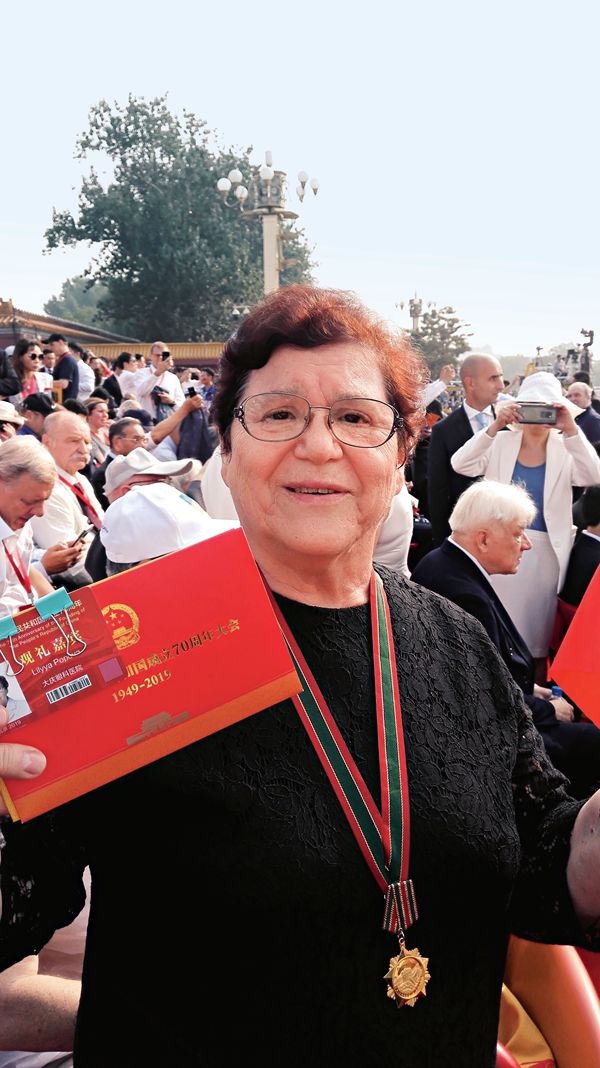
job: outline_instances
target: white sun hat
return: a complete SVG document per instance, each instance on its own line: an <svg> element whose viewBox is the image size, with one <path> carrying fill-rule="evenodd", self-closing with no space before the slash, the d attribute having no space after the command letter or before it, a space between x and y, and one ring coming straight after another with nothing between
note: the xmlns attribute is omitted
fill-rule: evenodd
<svg viewBox="0 0 600 1068"><path fill-rule="evenodd" d="M134 487L122 497L109 506L104 516L100 533L100 538L110 562L131 564L160 557L240 526L239 521L214 520L193 500L164 482Z"/></svg>
<svg viewBox="0 0 600 1068"><path fill-rule="evenodd" d="M536 402L546 404L561 403L575 416L582 414L583 410L563 395L560 382L554 375L548 372L538 372L525 378L522 383L516 398L517 403L524 402Z"/></svg>

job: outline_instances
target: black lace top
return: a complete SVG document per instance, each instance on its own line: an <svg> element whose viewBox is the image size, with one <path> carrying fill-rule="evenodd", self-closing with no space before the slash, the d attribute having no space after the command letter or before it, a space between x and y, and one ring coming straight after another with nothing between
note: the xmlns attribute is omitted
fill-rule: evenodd
<svg viewBox="0 0 600 1068"><path fill-rule="evenodd" d="M368 1068L493 1068L499 999L508 929L533 939L586 944L572 911L564 877L570 831L579 806L566 796L563 778L548 762L521 695L480 625L454 606L380 568L388 593L394 629L409 773L412 825L411 867L421 916L406 938L429 958L431 977L425 1000L399 1010L387 996L383 977L398 942L381 930L384 898L365 863L291 701L282 703L25 825L3 825L7 844L2 854L2 966L42 947L55 928L69 922L82 904L81 870L89 862L94 883L75 1060L77 1068L181 1065L225 1068L250 1059L268 1068ZM379 796L369 606L336 611L278 600L377 803Z"/></svg>

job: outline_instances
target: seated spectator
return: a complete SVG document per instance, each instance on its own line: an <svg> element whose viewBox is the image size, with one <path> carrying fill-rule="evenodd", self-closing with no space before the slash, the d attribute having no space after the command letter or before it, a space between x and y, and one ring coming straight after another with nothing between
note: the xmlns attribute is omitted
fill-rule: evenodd
<svg viewBox="0 0 600 1068"><path fill-rule="evenodd" d="M62 403L62 408L72 413L81 417L87 421L87 409L83 403L75 399L69 399L69 398Z"/></svg>
<svg viewBox="0 0 600 1068"><path fill-rule="evenodd" d="M108 431L109 419L109 411L106 401L98 397L91 397L85 404L88 424L90 428L91 440L91 458L92 470L100 466L106 458L109 447L109 435Z"/></svg>
<svg viewBox="0 0 600 1068"><path fill-rule="evenodd" d="M115 457L121 455L128 455L132 450L145 447L147 435L139 419L129 417L117 420L108 427L109 445L105 460L94 472L91 479L93 488L97 498L105 510L109 503L104 492L107 468Z"/></svg>
<svg viewBox="0 0 600 1068"><path fill-rule="evenodd" d="M18 414L13 404L7 401L0 401L0 442L8 441L17 434L24 423L24 419Z"/></svg>
<svg viewBox="0 0 600 1068"><path fill-rule="evenodd" d="M42 352L39 345L26 339L20 339L16 344L11 359L11 363L20 383L20 391L10 397L11 402L16 405L28 397L39 392L43 393L48 388L47 383L48 377L46 373L40 371Z"/></svg>
<svg viewBox="0 0 600 1068"><path fill-rule="evenodd" d="M100 529L103 510L95 496L91 484L80 472L88 464L90 453L90 430L86 421L68 411L59 411L49 415L44 424L42 442L55 463L58 477L51 496L47 502L44 514L36 517L31 523L36 546L46 549L58 541L64 541L71 544L83 538L83 550L77 563L54 578L71 590L90 583L91 579L85 568L85 557L92 539L93 528Z"/></svg>
<svg viewBox="0 0 600 1068"><path fill-rule="evenodd" d="M575 422L593 446L600 442L600 417L594 410L592 406L592 389L587 383L577 381L570 384L566 397L584 411L575 418Z"/></svg>
<svg viewBox="0 0 600 1068"><path fill-rule="evenodd" d="M579 605L600 562L600 484L587 489L580 502L586 529L580 532L571 552L565 583L559 595L560 599L574 606Z"/></svg>
<svg viewBox="0 0 600 1068"><path fill-rule="evenodd" d="M178 475L182 476L192 468L193 460L184 460L169 462L157 461L154 456L143 447L138 447L124 454L115 457L105 473L105 494L109 506L126 494L134 487L169 481L171 476ZM106 555L103 545L97 532L89 548L86 566L94 582L107 578L106 563Z"/></svg>
<svg viewBox="0 0 600 1068"><path fill-rule="evenodd" d="M0 538L3 550L0 554L0 616L11 615L31 603L34 598L53 591L47 575L64 570L81 555L82 547L71 548L64 543L56 544L55 538L40 557L40 563L37 567L32 565L33 547L31 519L43 516L45 504L52 494L56 478L56 470L51 458L35 441L16 438L0 447Z"/></svg>
<svg viewBox="0 0 600 1068"><path fill-rule="evenodd" d="M451 536L439 547L423 558L413 572L413 581L447 598L480 621L500 653L511 675L524 694L552 762L571 780L572 790L577 797L587 797L600 781L600 730L591 724L574 723L573 707L562 697L552 698L551 690L535 685L535 668L532 655L489 581L491 574L517 574L523 552L532 548L526 530L535 516L535 505L525 490L518 486L488 481L480 481L471 486L459 499L450 517Z"/></svg>
<svg viewBox="0 0 600 1068"><path fill-rule="evenodd" d="M213 520L195 502L172 487L164 484L146 486L136 485L111 504L104 517L100 535L107 557L107 570L109 577L148 561L189 546L239 526L239 521L225 521ZM132 453L122 465L131 461ZM116 460L110 472L116 467Z"/></svg>
<svg viewBox="0 0 600 1068"><path fill-rule="evenodd" d="M46 417L58 408L49 393L33 393L22 403L21 408L25 422L17 432L17 436L32 436L41 442L43 424Z"/></svg>

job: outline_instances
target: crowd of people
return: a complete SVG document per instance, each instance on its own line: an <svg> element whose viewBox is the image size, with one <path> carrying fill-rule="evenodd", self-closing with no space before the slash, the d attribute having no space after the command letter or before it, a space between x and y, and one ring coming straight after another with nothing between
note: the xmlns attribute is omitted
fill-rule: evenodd
<svg viewBox="0 0 600 1068"><path fill-rule="evenodd" d="M407 1010L393 982L378 988L392 948L378 918L380 895L300 718L283 703L24 826L4 826L0 976L0 1047L37 1052L0 1054L0 1066L69 1065L71 1048L80 981L64 966L41 976L37 954L61 956L60 935L81 909L87 867L97 880L75 1044L75 1066L183 1063L208 1067L254 1052L266 1063L313 1064L492 1066L508 929L531 939L597 947L600 857L587 834L599 813L600 732L551 681L552 633L561 602L576 610L600 562L600 410L587 371L568 378L541 371L507 383L495 358L474 352L430 382L409 343L347 295L296 285L274 294L246 318L224 349L219 370L176 367L165 343L152 344L148 359L124 351L111 367L58 333L37 342L20 341L0 359L0 614L9 615L61 585L72 591L242 524L280 615L337 725L348 764L376 808L384 804L378 764L379 698L373 688L374 622L367 609L380 582L398 668L411 812L410 866L421 917L401 936L432 958L426 1000ZM0 767L6 777L34 776L45 766L42 754L0 744ZM81 952L86 913L73 936Z"/></svg>

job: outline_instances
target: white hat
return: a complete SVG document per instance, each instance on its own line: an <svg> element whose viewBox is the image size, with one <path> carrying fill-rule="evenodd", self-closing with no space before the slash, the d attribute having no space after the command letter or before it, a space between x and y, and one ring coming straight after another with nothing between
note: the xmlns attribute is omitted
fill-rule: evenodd
<svg viewBox="0 0 600 1068"><path fill-rule="evenodd" d="M109 560L114 563L136 563L168 554L240 526L238 521L214 520L190 498L163 482L141 486L135 486L122 497L110 505L104 516L100 533L100 537Z"/></svg>
<svg viewBox="0 0 600 1068"><path fill-rule="evenodd" d="M0 401L0 422L8 422L20 427L23 425L24 421L18 414L12 403L5 401Z"/></svg>
<svg viewBox="0 0 600 1068"><path fill-rule="evenodd" d="M137 474L166 476L182 474L189 470L193 462L189 459L177 461L165 462L154 460L151 453L142 446L133 450L127 455L120 455L114 458L106 470L105 491L106 497L131 478Z"/></svg>
<svg viewBox="0 0 600 1068"><path fill-rule="evenodd" d="M545 404L552 404L557 402L563 405L575 416L582 414L583 410L563 395L560 382L554 375L548 372L538 372L525 378L522 383L516 398L517 402L537 402Z"/></svg>

